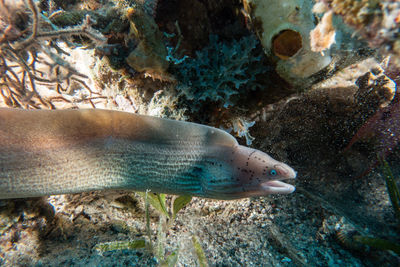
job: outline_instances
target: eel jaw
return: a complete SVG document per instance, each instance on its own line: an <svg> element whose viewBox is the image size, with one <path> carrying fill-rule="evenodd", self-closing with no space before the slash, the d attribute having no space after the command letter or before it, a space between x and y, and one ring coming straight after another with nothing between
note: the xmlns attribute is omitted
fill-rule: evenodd
<svg viewBox="0 0 400 267"><path fill-rule="evenodd" d="M293 185L289 184L277 180L273 180L271 181L267 181L260 184L260 185L265 193L270 194L289 194L295 191L295 187Z"/></svg>
<svg viewBox="0 0 400 267"><path fill-rule="evenodd" d="M295 179L297 175L297 172L287 165L282 163L278 163L280 164L275 164L274 167L277 171L280 176L277 180L271 180L263 182L260 185L264 193L271 194L289 194L294 192L295 191L295 187L293 185L282 182L281 180Z"/></svg>

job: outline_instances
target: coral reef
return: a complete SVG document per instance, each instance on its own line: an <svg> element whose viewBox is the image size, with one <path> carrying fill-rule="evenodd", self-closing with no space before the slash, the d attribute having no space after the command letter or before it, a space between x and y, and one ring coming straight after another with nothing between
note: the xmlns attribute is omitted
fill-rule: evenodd
<svg viewBox="0 0 400 267"><path fill-rule="evenodd" d="M326 10L331 10L337 15L342 17L344 22L357 30L357 34L365 39L371 47L380 49L383 54L391 54L395 56L396 65L400 65L400 43L399 39L400 7L400 2L391 0L385 0L381 1L375 0L319 0L318 3L324 3L326 7Z"/></svg>
<svg viewBox="0 0 400 267"><path fill-rule="evenodd" d="M357 35L358 35L367 41L370 47L378 49L381 56L388 56L383 65L387 75L381 75L381 77L376 79L377 84L369 79L369 75L365 81L360 78L360 88L367 88L372 86L376 88L388 86L392 88L392 95L396 90L396 86L395 82L399 79L400 53L399 44L400 2L388 0L386 1L374 1L362 0L358 1L348 0L319 0L314 7L316 13L325 12L325 16L332 13L342 18L344 22L356 30ZM385 106L381 106L374 116L368 119L356 133L348 145L345 150L348 151L353 144L361 139L373 136L377 141L374 146L377 157L385 157L398 145L400 132L398 120L400 107L398 94L397 92L392 102ZM363 174L367 173L378 164L376 157L371 165ZM371 85L367 85L369 81Z"/></svg>
<svg viewBox="0 0 400 267"><path fill-rule="evenodd" d="M249 130L250 127L254 126L255 122L256 121L250 121L252 122L247 121L242 118L235 118L231 120L231 123L233 127L233 131L237 134L238 137L245 137L246 141L246 145L249 146L251 145L255 138L250 135Z"/></svg>
<svg viewBox="0 0 400 267"><path fill-rule="evenodd" d="M295 181L297 190L293 195L225 202L194 198L176 217L175 223L160 235L155 235L160 215L151 208L147 217L143 200L130 192L103 192L56 196L30 201L0 201L0 266L36 266L111 266L117 264L129 266L157 266L157 259L145 249L110 250L109 244L122 245L121 240L145 239L149 228L153 240L160 244L161 258L172 255L179 246L178 265L193 266L197 264L192 238L197 235L197 243L204 248L204 261L211 265L239 266L245 262L249 265L288 266L375 266L398 265L399 257L390 252L374 250L373 246L360 245L354 236L372 236L399 243L398 225L382 174L376 168L361 178L357 178L376 160L376 154L385 155L393 167L393 184L400 174L398 139L399 103L396 88L399 79L399 67L394 65L398 43L398 1L321 0L312 11L312 0L265 1L247 0L244 12L241 0L181 0L167 1L145 0L60 0L22 1L0 0L0 91L7 106L23 108L109 108L150 115L199 122L230 130L245 142L295 166L299 178ZM329 59L321 65L310 62L297 69L304 78L284 76L279 62L297 64L295 58L309 48L318 63L321 58ZM389 62L371 58L347 69L343 67L367 57L376 56L374 49L368 49L362 38L391 57ZM257 40L253 34L262 37L262 31L270 33L265 44ZM268 12L263 13L251 4L263 2ZM97 253L98 244L104 244L102 256ZM275 8L287 3L289 9Z"/></svg>
<svg viewBox="0 0 400 267"><path fill-rule="evenodd" d="M259 37L267 55L276 61L276 68L278 73L286 80L295 85L301 85L308 84L307 78L312 75L318 72L330 64L332 59L329 53L322 55L311 50L309 39L310 31L315 27L313 15L311 9L312 5L312 1L306 0L275 1L255 0L245 0L244 6L247 13L252 22L254 29Z"/></svg>
<svg viewBox="0 0 400 267"><path fill-rule="evenodd" d="M176 90L188 100L196 100L195 106L191 108L193 112L203 103L207 101L217 102L221 106L226 108L232 106L235 102L233 96L254 90L258 87L257 80L257 75L262 74L268 71L262 63L262 55L257 47L258 42L254 36L243 37L238 41L234 40L229 43L220 41L217 36L211 35L209 39L209 45L201 50L196 52L196 58L187 58L181 63L174 66L174 73L179 83Z"/></svg>
<svg viewBox="0 0 400 267"><path fill-rule="evenodd" d="M75 25L81 21L83 17L90 15L95 22L92 26L107 37L107 43L100 47L96 47L97 55L102 56L106 56L109 60L112 67L116 69L132 68L135 71L157 79L170 80L174 78L167 74L168 63L166 60L167 53L163 39L163 35L159 29L154 19L156 13L157 1L116 1L115 5L111 2L94 10L82 7L59 11L55 14L51 16L51 21L56 25L65 27Z"/></svg>
<svg viewBox="0 0 400 267"><path fill-rule="evenodd" d="M357 97L361 101L367 95L374 91L379 96L376 96L374 103L368 103L375 106L378 104L379 108L373 116L369 117L351 139L344 151L347 151L357 142L364 139L373 139L375 144L373 145L376 155L376 157L362 175L367 173L378 164L378 159L384 158L396 148L400 141L400 98L396 89L396 84L384 74L382 70L382 72L375 75L371 73L368 73L361 77L357 82L360 88L360 91ZM379 103L377 99L385 99L384 103Z"/></svg>
<svg viewBox="0 0 400 267"><path fill-rule="evenodd" d="M323 53L323 51L330 48L331 46L335 41L335 37L336 33L334 28L332 24L332 19L333 13L331 12L326 12L319 23L310 33L311 50L315 52L319 52Z"/></svg>
<svg viewBox="0 0 400 267"><path fill-rule="evenodd" d="M171 76L166 73L169 65L167 59L167 50L163 42L163 36L152 16L148 14L138 6L134 8L130 8L127 12L127 16L130 22L130 31L137 41L137 46L131 51L126 59L127 64L135 70L139 72L145 72L145 74L156 78L167 80L174 80Z"/></svg>
<svg viewBox="0 0 400 267"><path fill-rule="evenodd" d="M32 1L19 1L15 3L11 1L0 1L0 62L1 70L0 75L1 92L4 101L8 106L30 108L53 108L65 106L63 103L70 107L82 102L87 103L94 108L98 99L105 99L104 93L97 91L99 82L93 80L93 76L99 75L90 71L89 66L85 69L79 65L73 66L79 53L77 47L91 49L79 56L83 58L89 57L87 63L95 61L92 52L95 47L95 55L107 58L109 63L107 67L122 70L131 77L135 71L166 80L174 79L165 72L169 65L165 58L167 53L162 39L162 35L152 17L143 11L155 12L157 1L135 2L131 3L106 1L101 4L97 1L93 1L82 3L75 2L43 1L39 3ZM136 8L128 8L130 4Z"/></svg>
<svg viewBox="0 0 400 267"><path fill-rule="evenodd" d="M57 39L67 43L71 36L84 36L98 44L104 43L105 39L102 35L91 27L91 20L87 15L81 24L74 27L64 28L59 28L50 22L49 18L42 14L33 0L27 0L25 5L21 3L14 4L8 1L0 1L0 7L1 11L0 20L3 33L0 44L0 60L1 71L0 75L1 93L5 103L9 106L13 107L36 108L40 107L49 108L53 108L52 99L45 99L41 97L37 90L37 83L43 83L54 87L59 94L56 98L62 98L61 92L70 92L72 83L78 83L92 94L92 90L86 85L84 79L88 77L80 73L61 56L69 54L62 49L59 43L53 41ZM39 65L48 67L48 69L39 69Z"/></svg>
<svg viewBox="0 0 400 267"><path fill-rule="evenodd" d="M265 0L245 0L243 5L249 19L251 27L258 35L268 58L275 63L275 70L279 75L298 90L303 91L307 90L322 79L333 75L344 68L373 54L366 43L353 38L353 31L344 23L328 12L325 17L318 14L328 11L322 4L316 5L313 9L314 1L310 0L271 1Z"/></svg>
<svg viewBox="0 0 400 267"><path fill-rule="evenodd" d="M186 108L178 108L179 103L179 99L167 90L160 90L155 93L153 97L148 104L146 114L152 116L169 118L179 120L187 120L186 112Z"/></svg>

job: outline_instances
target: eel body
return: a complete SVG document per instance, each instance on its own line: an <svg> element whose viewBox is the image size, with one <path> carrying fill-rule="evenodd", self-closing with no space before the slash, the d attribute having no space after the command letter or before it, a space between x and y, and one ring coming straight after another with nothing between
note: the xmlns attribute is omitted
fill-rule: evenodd
<svg viewBox="0 0 400 267"><path fill-rule="evenodd" d="M223 199L232 199L278 193L290 193L294 191L294 186L279 181L296 177L296 172L289 166L272 158L263 152L239 145L234 137L221 130L203 125L109 110L23 110L2 108L0 112L0 199L33 197L57 194L76 193L95 190L124 189L140 191L150 190L154 192L182 195L190 195L208 198Z"/></svg>

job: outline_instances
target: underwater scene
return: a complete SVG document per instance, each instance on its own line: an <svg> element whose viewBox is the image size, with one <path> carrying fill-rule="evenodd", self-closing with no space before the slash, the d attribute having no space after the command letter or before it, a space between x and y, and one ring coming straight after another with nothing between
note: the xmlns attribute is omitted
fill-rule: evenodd
<svg viewBox="0 0 400 267"><path fill-rule="evenodd" d="M400 0L54 0L0 0L0 266L400 266L400 96L396 91L400 79Z"/></svg>

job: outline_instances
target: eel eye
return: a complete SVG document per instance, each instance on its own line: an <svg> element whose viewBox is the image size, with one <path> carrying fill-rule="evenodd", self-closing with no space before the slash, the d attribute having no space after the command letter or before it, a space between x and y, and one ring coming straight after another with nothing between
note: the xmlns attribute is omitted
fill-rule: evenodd
<svg viewBox="0 0 400 267"><path fill-rule="evenodd" d="M273 176L277 175L277 171L274 169L273 169L269 172L271 176Z"/></svg>

